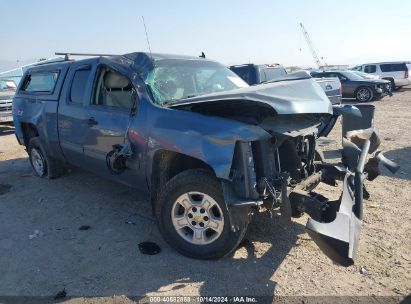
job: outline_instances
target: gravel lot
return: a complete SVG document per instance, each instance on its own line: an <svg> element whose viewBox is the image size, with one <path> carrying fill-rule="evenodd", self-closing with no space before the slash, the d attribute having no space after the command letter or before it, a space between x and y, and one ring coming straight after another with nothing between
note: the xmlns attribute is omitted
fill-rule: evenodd
<svg viewBox="0 0 411 304"><path fill-rule="evenodd" d="M386 151L385 155L402 166L395 177L386 170L373 182L366 182L372 198L365 203L365 216L356 265L346 268L333 264L317 247L304 230L307 216L294 220L288 225L282 224L277 216L271 219L264 215L257 216L250 226L245 240L233 256L215 261L199 261L181 256L165 243L157 230L149 202L133 190L77 169L56 180L47 180L34 177L25 150L17 144L12 128L2 125L0 131L0 296L51 296L65 288L68 297L73 297L72 303L81 300L75 297L126 295L115 299L119 302L129 302L132 296L196 295L267 296L330 296L339 295L362 296L397 296L397 300L411 293L411 220L411 145L411 89L405 89L375 103L377 108L375 123L382 141L381 149ZM137 243L148 240L156 242L162 249L160 254L152 256L140 254ZM340 141L340 123L330 136L330 143L323 149L334 151ZM334 187L320 186L330 195L339 194ZM106 303L110 298L95 298L93 302ZM82 225L90 225L90 230L78 230Z"/></svg>

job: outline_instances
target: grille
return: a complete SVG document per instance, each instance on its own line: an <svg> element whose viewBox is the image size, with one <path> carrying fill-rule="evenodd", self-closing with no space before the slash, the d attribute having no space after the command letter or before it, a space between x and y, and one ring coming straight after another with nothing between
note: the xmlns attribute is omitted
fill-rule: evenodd
<svg viewBox="0 0 411 304"><path fill-rule="evenodd" d="M11 111L12 109L12 101L10 100L6 100L8 101L0 101L0 112L4 112Z"/></svg>

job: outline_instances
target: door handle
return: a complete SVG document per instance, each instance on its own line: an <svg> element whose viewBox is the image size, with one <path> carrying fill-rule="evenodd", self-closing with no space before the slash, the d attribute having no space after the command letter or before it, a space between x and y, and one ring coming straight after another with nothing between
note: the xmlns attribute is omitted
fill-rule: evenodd
<svg viewBox="0 0 411 304"><path fill-rule="evenodd" d="M94 117L90 117L88 120L88 125L91 126L99 124L98 123L95 119Z"/></svg>

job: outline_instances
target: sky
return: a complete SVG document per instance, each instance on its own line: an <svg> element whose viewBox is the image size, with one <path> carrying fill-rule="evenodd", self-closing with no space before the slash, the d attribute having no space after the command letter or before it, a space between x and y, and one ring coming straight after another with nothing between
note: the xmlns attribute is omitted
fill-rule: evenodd
<svg viewBox="0 0 411 304"><path fill-rule="evenodd" d="M207 57L228 65L246 63L280 63L287 66L315 66L314 61L298 23L303 23L309 34L314 46L325 64L353 64L377 61L402 60L411 60L411 0L342 0L305 0L273 1L213 0L204 1L186 0L150 0L146 1L118 0L114 1L74 0L57 1L47 0L26 1L18 0L0 0L0 27L3 31L0 47L0 60L14 62L55 56L54 52L77 52L122 54L137 51L149 51L142 21L144 15L152 52L191 55L199 56L203 51Z"/></svg>

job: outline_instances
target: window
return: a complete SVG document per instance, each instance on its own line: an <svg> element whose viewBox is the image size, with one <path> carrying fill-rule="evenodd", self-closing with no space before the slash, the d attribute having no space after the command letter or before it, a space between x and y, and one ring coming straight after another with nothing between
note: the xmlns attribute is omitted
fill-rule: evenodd
<svg viewBox="0 0 411 304"><path fill-rule="evenodd" d="M126 109L130 109L134 106L134 101L132 95L132 85L128 78L106 67L102 67L99 72L98 80L93 102L94 105L99 105L104 106L121 108Z"/></svg>
<svg viewBox="0 0 411 304"><path fill-rule="evenodd" d="M231 70L246 82L246 83L251 84L255 84L257 80L256 79L255 71L253 67L251 66L244 66L240 67L231 67ZM261 79L264 81L267 79Z"/></svg>
<svg viewBox="0 0 411 304"><path fill-rule="evenodd" d="M362 66L354 66L356 67L352 68L352 70L357 71L362 71Z"/></svg>
<svg viewBox="0 0 411 304"><path fill-rule="evenodd" d="M275 80L276 79L281 78L287 73L280 68L265 68L262 70L265 75L267 81Z"/></svg>
<svg viewBox="0 0 411 304"><path fill-rule="evenodd" d="M51 93L54 89L58 76L58 72L37 72L39 73L28 74L25 79L24 85L22 87L22 91L30 92L34 92Z"/></svg>
<svg viewBox="0 0 411 304"><path fill-rule="evenodd" d="M77 70L74 75L70 92L70 102L74 104L82 104L83 102L84 95L86 86L87 86L88 81L91 71L89 66L88 68L82 69Z"/></svg>
<svg viewBox="0 0 411 304"><path fill-rule="evenodd" d="M154 102L160 105L168 105L172 103L176 103L180 100L210 93L229 90L249 86L240 77L224 66L220 64L206 60L165 59L156 61L155 66L145 75L141 75L151 93Z"/></svg>
<svg viewBox="0 0 411 304"><path fill-rule="evenodd" d="M375 73L376 71L376 65L366 65L364 68L364 72L367 73Z"/></svg>
<svg viewBox="0 0 411 304"><path fill-rule="evenodd" d="M381 64L380 67L382 72L391 72L406 71L406 65L403 63L400 63L396 64Z"/></svg>

